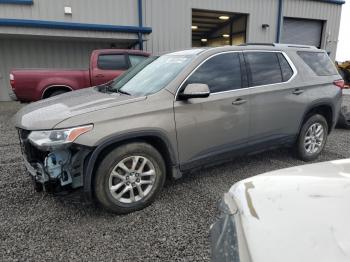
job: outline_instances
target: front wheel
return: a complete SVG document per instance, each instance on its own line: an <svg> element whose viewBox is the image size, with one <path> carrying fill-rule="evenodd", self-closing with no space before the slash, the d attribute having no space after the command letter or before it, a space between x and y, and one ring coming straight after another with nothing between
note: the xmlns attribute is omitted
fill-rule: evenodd
<svg viewBox="0 0 350 262"><path fill-rule="evenodd" d="M316 159L320 154L323 150L327 140L328 132L328 124L325 118L322 115L316 114L309 118L303 125L300 132L297 142L296 147L297 156L304 161L311 161Z"/></svg>
<svg viewBox="0 0 350 262"><path fill-rule="evenodd" d="M95 175L94 186L96 199L104 208L112 212L120 214L128 213L142 209L151 204L161 190L165 182L166 170L164 160L158 151L152 146L146 143L137 142L123 145L113 150L106 155L100 164Z"/></svg>

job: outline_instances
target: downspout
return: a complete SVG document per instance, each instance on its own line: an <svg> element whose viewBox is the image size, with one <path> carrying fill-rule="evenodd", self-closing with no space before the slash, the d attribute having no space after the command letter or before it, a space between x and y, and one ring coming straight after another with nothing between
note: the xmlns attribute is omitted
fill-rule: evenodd
<svg viewBox="0 0 350 262"><path fill-rule="evenodd" d="M138 0L138 14L139 26L140 30L143 26L143 22L142 7L142 0ZM142 50L143 50L143 37L141 32L138 32L138 37L139 49Z"/></svg>
<svg viewBox="0 0 350 262"><path fill-rule="evenodd" d="M277 25L276 42L276 43L280 43L282 32L283 16L283 7L284 1L282 0L278 0L278 13L277 18L278 16Z"/></svg>

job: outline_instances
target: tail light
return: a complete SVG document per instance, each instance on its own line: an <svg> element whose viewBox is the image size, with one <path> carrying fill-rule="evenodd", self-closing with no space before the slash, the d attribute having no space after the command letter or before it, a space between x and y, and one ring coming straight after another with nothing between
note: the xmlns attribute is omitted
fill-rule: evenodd
<svg viewBox="0 0 350 262"><path fill-rule="evenodd" d="M10 79L10 83L12 87L13 88L14 88L15 80L14 79L14 75L12 74L11 73L9 77Z"/></svg>
<svg viewBox="0 0 350 262"><path fill-rule="evenodd" d="M334 85L342 89L344 89L345 85L345 81L341 79L339 80L335 80L333 83Z"/></svg>

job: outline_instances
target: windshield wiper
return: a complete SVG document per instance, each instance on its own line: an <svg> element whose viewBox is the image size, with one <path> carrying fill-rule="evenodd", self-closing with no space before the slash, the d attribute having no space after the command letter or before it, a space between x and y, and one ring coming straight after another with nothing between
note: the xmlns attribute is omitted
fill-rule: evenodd
<svg viewBox="0 0 350 262"><path fill-rule="evenodd" d="M96 86L98 90L98 91L106 93L107 92L111 92L112 90L112 86L113 88L112 84L114 83L114 80L111 81L97 86Z"/></svg>
<svg viewBox="0 0 350 262"><path fill-rule="evenodd" d="M127 92L120 89L118 89L117 92L123 94L131 96L131 94Z"/></svg>

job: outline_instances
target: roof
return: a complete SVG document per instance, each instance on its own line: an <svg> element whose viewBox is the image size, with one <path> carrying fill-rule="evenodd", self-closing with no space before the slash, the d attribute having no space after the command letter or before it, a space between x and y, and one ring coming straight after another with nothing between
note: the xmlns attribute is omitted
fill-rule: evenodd
<svg viewBox="0 0 350 262"><path fill-rule="evenodd" d="M345 4L345 0L314 0L316 1L329 3L334 4L338 4L340 5Z"/></svg>
<svg viewBox="0 0 350 262"><path fill-rule="evenodd" d="M209 56L214 55L218 53L234 51L250 51L248 50L255 51L284 51L288 52L289 50L298 51L319 51L321 50L313 46L302 45L286 44L262 43L248 43L246 44L229 46L212 47L208 47L194 48L180 51L172 52L165 52L157 55L161 56L162 55L190 55L199 57L200 56Z"/></svg>
<svg viewBox="0 0 350 262"><path fill-rule="evenodd" d="M228 51L235 51L254 50L259 50L263 51L265 50L270 51L268 50L275 51L296 50L318 51L321 50L313 46L301 45L288 44L260 43L247 43L249 44L245 44L236 46L230 46L214 47L208 48L195 49L193 50L198 50L202 51L197 53L200 54L204 53L209 54L211 54Z"/></svg>

